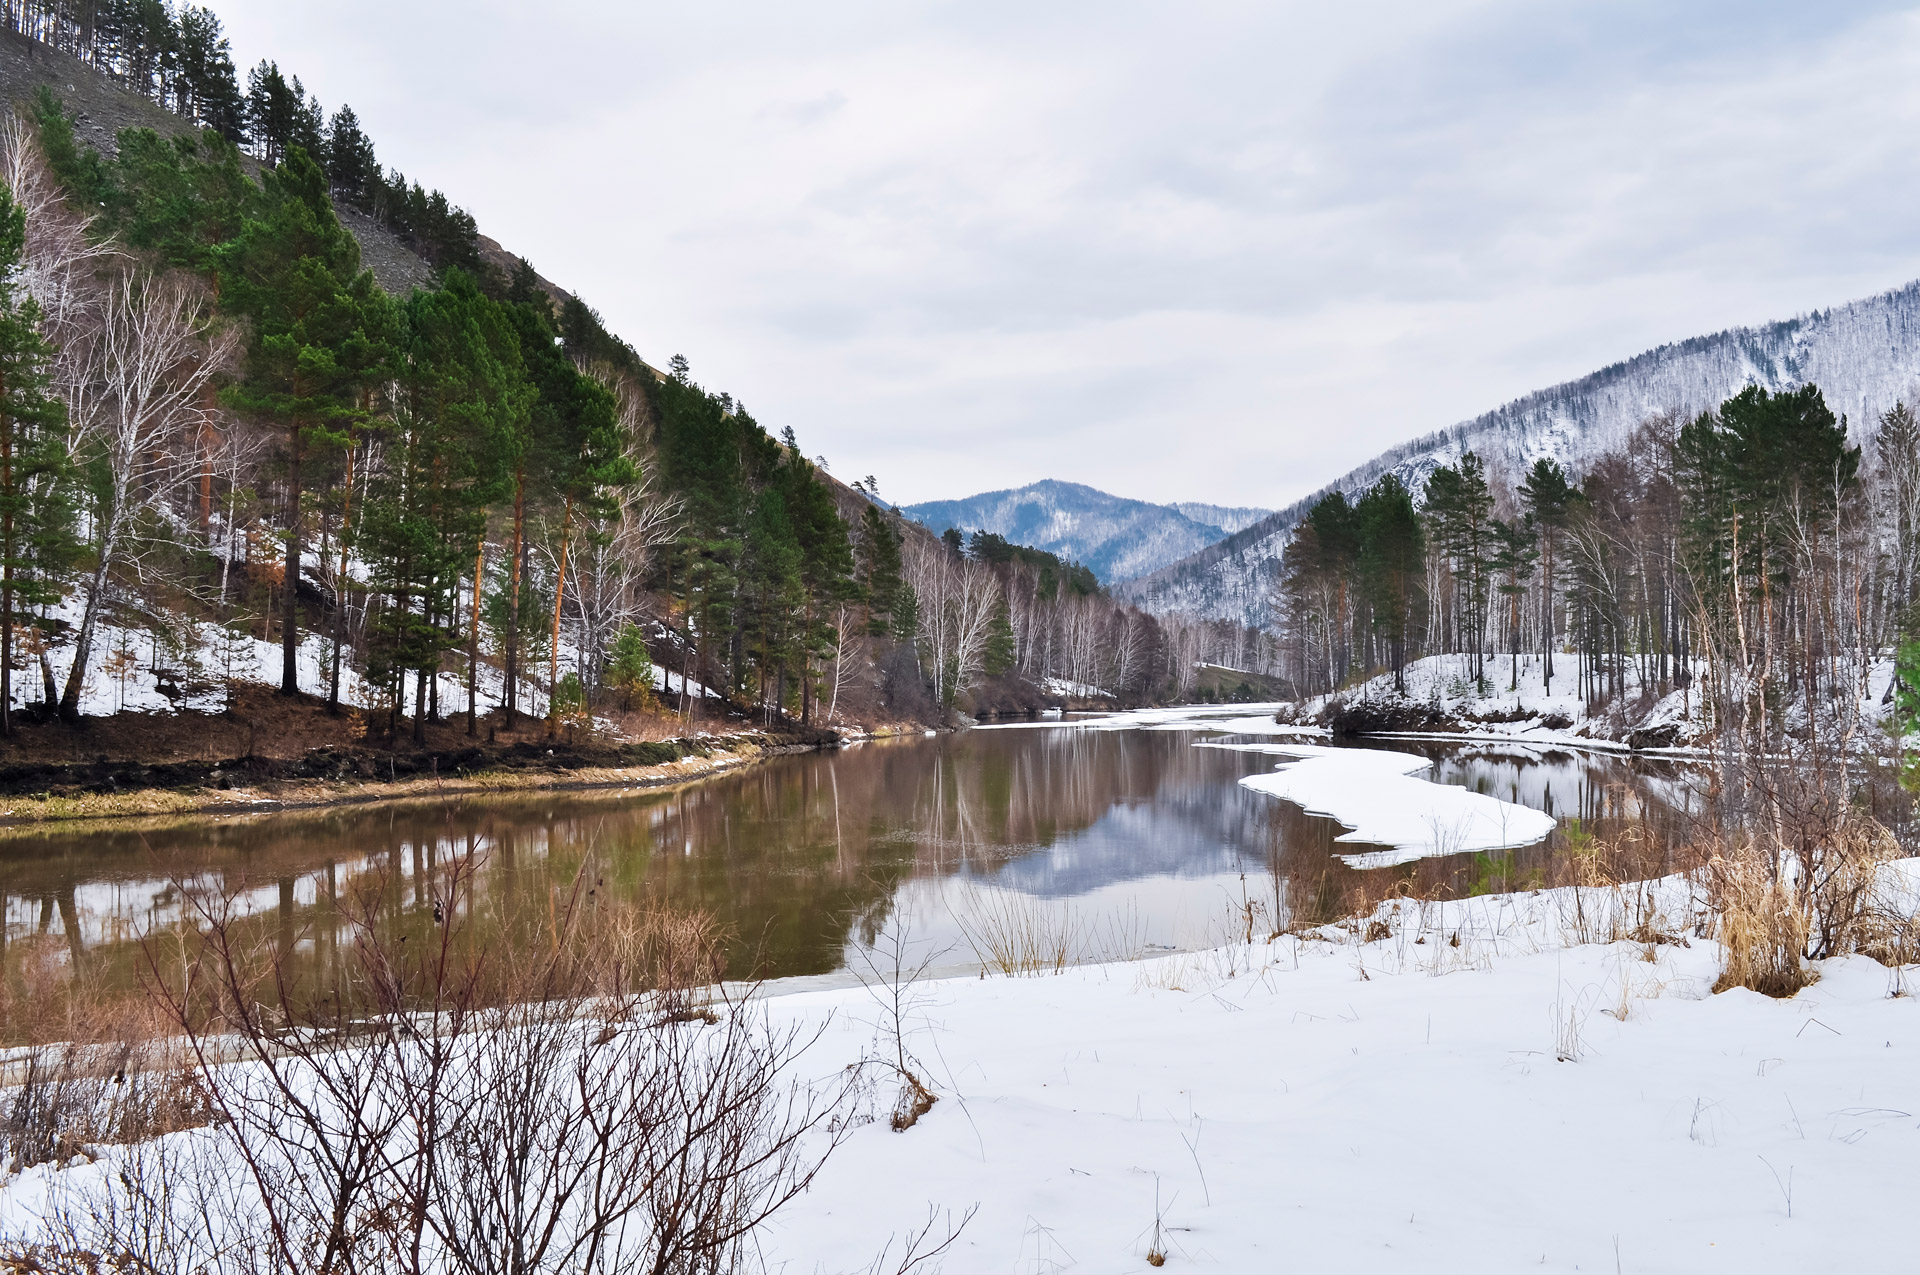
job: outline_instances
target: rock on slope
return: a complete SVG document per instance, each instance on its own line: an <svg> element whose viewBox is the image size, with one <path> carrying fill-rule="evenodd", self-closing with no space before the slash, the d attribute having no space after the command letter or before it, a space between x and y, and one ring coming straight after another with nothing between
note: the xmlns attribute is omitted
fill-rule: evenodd
<svg viewBox="0 0 1920 1275"><path fill-rule="evenodd" d="M1232 529L1227 520L1241 526L1267 514L1265 510L1225 508L1207 505L1167 506L1117 497L1080 484L1046 480L1017 489L984 493L960 500L928 502L906 506L902 511L937 534L953 526L966 532L982 529L1087 565L1104 583L1143 574L1225 538ZM1219 514L1224 521L1207 521L1201 514Z"/></svg>
<svg viewBox="0 0 1920 1275"><path fill-rule="evenodd" d="M1659 347L1576 380L1538 391L1470 420L1391 449L1308 497L1178 561L1115 586L1115 594L1157 612L1177 611L1270 624L1269 602L1287 535L1316 498L1333 489L1357 493L1391 470L1417 492L1433 469L1472 449L1496 471L1517 472L1542 457L1554 457L1576 472L1651 414L1669 409L1690 414L1712 407L1749 383L1776 391L1811 382L1820 385L1834 411L1847 414L1856 436L1871 428L1876 414L1912 391L1920 376L1920 281L1875 297L1767 325L1732 329Z"/></svg>

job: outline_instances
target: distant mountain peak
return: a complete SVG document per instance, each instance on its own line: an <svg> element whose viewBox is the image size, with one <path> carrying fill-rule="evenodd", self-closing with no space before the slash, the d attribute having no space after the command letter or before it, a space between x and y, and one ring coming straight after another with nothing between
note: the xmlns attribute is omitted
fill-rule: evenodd
<svg viewBox="0 0 1920 1275"><path fill-rule="evenodd" d="M1196 504L1168 506L1116 496L1084 484L1047 478L1022 487L985 492L959 500L933 501L903 506L903 512L938 534L953 526L965 532L984 530L1086 565L1104 583L1144 574L1223 539L1235 529L1188 512L1219 515L1241 527L1267 513L1263 510Z"/></svg>

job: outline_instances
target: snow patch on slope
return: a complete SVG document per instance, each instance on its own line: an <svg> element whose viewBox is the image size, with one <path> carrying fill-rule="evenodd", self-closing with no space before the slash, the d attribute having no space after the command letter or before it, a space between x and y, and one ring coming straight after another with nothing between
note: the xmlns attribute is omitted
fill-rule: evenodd
<svg viewBox="0 0 1920 1275"><path fill-rule="evenodd" d="M1873 426L1877 414L1910 392L1920 374L1920 280L1878 296L1760 326L1737 328L1664 345L1569 382L1535 392L1474 418L1391 449L1285 509L1179 561L1116 584L1115 596L1158 613L1181 612L1266 626L1274 622L1269 607L1286 539L1316 498L1333 489L1356 495L1389 471L1398 475L1417 495L1434 469L1474 450L1494 473L1518 474L1541 458L1554 458L1577 474L1597 456L1621 444L1642 420L1664 410L1689 415L1711 408L1751 383L1777 391L1818 383L1833 411L1846 415L1857 439Z"/></svg>

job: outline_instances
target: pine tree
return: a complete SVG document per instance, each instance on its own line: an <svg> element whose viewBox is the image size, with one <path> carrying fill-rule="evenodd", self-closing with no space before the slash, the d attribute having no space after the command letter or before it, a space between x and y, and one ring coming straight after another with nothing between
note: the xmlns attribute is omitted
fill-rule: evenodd
<svg viewBox="0 0 1920 1275"><path fill-rule="evenodd" d="M800 552L800 577L805 590L804 613L801 623L802 721L811 722L816 663L832 659L838 640L831 621L840 604L856 595L853 556L846 523L840 517L831 493L818 477L814 466L801 454L788 429L786 452L778 475L788 514Z"/></svg>
<svg viewBox="0 0 1920 1275"><path fill-rule="evenodd" d="M1425 514L1435 548L1446 558L1453 588L1453 646L1468 649L1474 678L1482 680L1489 584L1488 559L1493 501L1482 462L1473 452L1464 454L1457 466L1441 466L1430 475L1425 491Z"/></svg>
<svg viewBox="0 0 1920 1275"><path fill-rule="evenodd" d="M617 401L602 382L581 373L567 355L570 351L548 344L541 360L528 359L528 369L538 393L536 426L530 441L539 467L559 508L557 568L549 661L549 686L558 684L560 628L565 608L571 539L583 522L608 515L607 491L638 482L639 474L627 452L627 441L620 427ZM549 715L549 735L554 732L558 719Z"/></svg>
<svg viewBox="0 0 1920 1275"><path fill-rule="evenodd" d="M245 173L238 148L219 134L208 130L196 137L164 138L150 129L127 129L119 134L117 154L108 174L111 185L105 201L104 224L130 246L156 254L163 262L215 277L215 249L235 238L248 218L262 213L262 190Z"/></svg>
<svg viewBox="0 0 1920 1275"><path fill-rule="evenodd" d="M653 667L643 633L636 625L630 623L624 626L610 649L607 667L609 684L624 694L624 706L630 711L633 707L636 693L644 694L650 689L653 676Z"/></svg>
<svg viewBox="0 0 1920 1275"><path fill-rule="evenodd" d="M248 219L236 239L215 251L224 306L252 320L245 375L226 395L230 405L278 431L286 464L285 565L282 605L282 694L297 695L298 597L304 546L302 499L311 462L346 444L352 431L369 419L369 393L383 374L393 341L393 309L368 272L361 270L358 244L335 218L322 169L302 148L289 151L280 170L267 174L261 215Z"/></svg>
<svg viewBox="0 0 1920 1275"><path fill-rule="evenodd" d="M1003 591L996 606L989 628L983 660L983 670L988 677L1000 676L1013 668L1016 656L1016 643L1011 618L1011 611Z"/></svg>
<svg viewBox="0 0 1920 1275"><path fill-rule="evenodd" d="M343 105L328 122L325 151L327 172L331 188L336 196L357 207L365 208L371 205L381 174L372 141L361 128L357 115L349 105Z"/></svg>
<svg viewBox="0 0 1920 1275"><path fill-rule="evenodd" d="M1488 562L1489 570L1503 581L1496 587L1509 603L1508 617L1511 657L1509 691L1517 691L1517 669L1520 640L1520 603L1538 555L1538 530L1532 516L1528 515L1511 523L1495 518L1491 524L1492 553Z"/></svg>
<svg viewBox="0 0 1920 1275"><path fill-rule="evenodd" d="M10 735L14 639L22 609L58 601L58 574L73 554L73 508L61 403L49 394L47 366L52 351L40 333L40 309L19 285L17 270L25 245L25 216L4 186L0 186L0 736Z"/></svg>
<svg viewBox="0 0 1920 1275"><path fill-rule="evenodd" d="M218 17L205 7L189 5L181 9L177 22L176 51L179 83L175 96L174 110L235 144L245 140L245 104L240 92L230 48Z"/></svg>
<svg viewBox="0 0 1920 1275"><path fill-rule="evenodd" d="M1397 688L1404 693L1407 634L1414 625L1422 599L1421 586L1425 545L1420 520L1409 493L1395 474L1388 473L1363 495L1355 510L1359 536L1358 573L1371 608L1373 626L1386 642Z"/></svg>
<svg viewBox="0 0 1920 1275"><path fill-rule="evenodd" d="M884 636L888 631L893 611L902 587L902 558L898 533L877 505L869 503L862 513L859 534L859 584L866 611L866 632L872 636Z"/></svg>
<svg viewBox="0 0 1920 1275"><path fill-rule="evenodd" d="M518 340L497 307L461 272L451 272L443 290L413 293L402 309L392 433L381 478L367 511L366 555L374 567L375 584L390 596L377 646L379 683L390 688L395 719L404 672L415 672L414 736L422 741L429 708L427 689L447 650L460 640L452 624L467 567L472 566L476 588L485 575L481 550L489 506L506 496L533 394L522 373ZM468 608L468 734L476 733L477 606Z"/></svg>
<svg viewBox="0 0 1920 1275"><path fill-rule="evenodd" d="M1545 693L1551 694L1557 608L1555 565L1557 543L1580 496L1557 461L1543 457L1535 462L1521 486L1520 493L1527 512L1539 530L1542 553L1542 644Z"/></svg>
<svg viewBox="0 0 1920 1275"><path fill-rule="evenodd" d="M275 63L263 60L250 71L244 104L246 139L255 158L268 168L277 168L303 135L318 128L310 118L304 90L298 87L297 78L290 84Z"/></svg>

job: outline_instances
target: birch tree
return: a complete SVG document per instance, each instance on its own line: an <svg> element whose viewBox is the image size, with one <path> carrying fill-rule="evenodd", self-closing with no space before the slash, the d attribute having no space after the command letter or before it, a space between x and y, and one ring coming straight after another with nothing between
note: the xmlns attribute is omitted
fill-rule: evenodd
<svg viewBox="0 0 1920 1275"><path fill-rule="evenodd" d="M101 473L91 510L93 567L83 586L82 617L75 634L73 658L59 704L62 718L76 721L96 636L115 572L129 561L136 520L164 495L169 445L188 431L207 423L204 390L215 373L229 360L238 345L229 329L209 335L210 311L203 296L175 279L126 272L111 283L89 343L89 375L69 386L71 416L79 449Z"/></svg>

